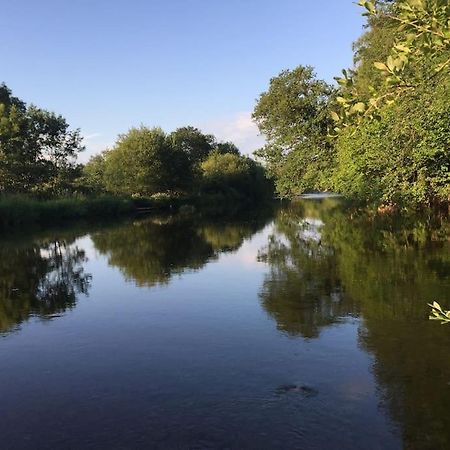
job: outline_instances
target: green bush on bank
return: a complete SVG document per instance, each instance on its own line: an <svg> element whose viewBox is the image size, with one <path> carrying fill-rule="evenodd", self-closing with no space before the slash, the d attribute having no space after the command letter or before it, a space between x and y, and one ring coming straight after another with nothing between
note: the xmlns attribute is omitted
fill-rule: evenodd
<svg viewBox="0 0 450 450"><path fill-rule="evenodd" d="M428 205L450 202L450 79L445 83L423 86L411 95L406 95L394 105L386 106L381 110L377 121L364 121L356 128L343 132L336 143L336 167L332 178L337 191L351 198L387 204L395 204L403 206Z"/></svg>

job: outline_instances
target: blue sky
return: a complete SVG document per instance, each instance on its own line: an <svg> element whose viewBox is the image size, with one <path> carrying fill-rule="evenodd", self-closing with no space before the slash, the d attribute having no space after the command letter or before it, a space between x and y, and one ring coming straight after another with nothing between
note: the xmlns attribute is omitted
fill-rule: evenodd
<svg viewBox="0 0 450 450"><path fill-rule="evenodd" d="M167 131L188 124L216 134L220 139L232 139L248 154L262 142L250 118L256 97L267 88L269 79L284 69L303 64L314 65L319 77L330 81L352 62L351 43L361 34L363 21L360 9L350 0L67 0L0 0L0 77L20 98L64 115L72 126L81 128L88 150L81 160L113 143L118 133L126 132L132 125L158 125Z"/></svg>

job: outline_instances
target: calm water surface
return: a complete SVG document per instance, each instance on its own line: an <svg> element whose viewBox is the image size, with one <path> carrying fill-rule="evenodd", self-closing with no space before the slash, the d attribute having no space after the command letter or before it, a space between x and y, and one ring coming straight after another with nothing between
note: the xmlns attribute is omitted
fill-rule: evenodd
<svg viewBox="0 0 450 450"><path fill-rule="evenodd" d="M0 240L0 448L5 449L121 449L125 448L198 449L401 449L450 449L450 327L427 321L427 303L435 299L450 305L450 226L444 219L426 218L404 221L351 215L334 199L301 200L277 211L252 218L215 222L193 217L156 217L104 227L47 232Z"/></svg>

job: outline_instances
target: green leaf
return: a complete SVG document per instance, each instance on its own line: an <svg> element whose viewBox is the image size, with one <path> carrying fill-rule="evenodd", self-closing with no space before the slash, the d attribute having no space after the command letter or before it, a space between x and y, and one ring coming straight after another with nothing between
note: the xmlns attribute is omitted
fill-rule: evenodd
<svg viewBox="0 0 450 450"><path fill-rule="evenodd" d="M330 114L331 118L336 122L339 122L341 119L339 115L334 111L331 111Z"/></svg>
<svg viewBox="0 0 450 450"><path fill-rule="evenodd" d="M417 8L418 9L423 10L425 5L423 0L407 0L407 4L413 8Z"/></svg>
<svg viewBox="0 0 450 450"><path fill-rule="evenodd" d="M406 53L411 53L411 52L410 48L406 46L401 44L398 44L394 46L394 48L401 52Z"/></svg>
<svg viewBox="0 0 450 450"><path fill-rule="evenodd" d="M358 113L362 113L366 110L366 106L365 103L361 102L359 102L352 106L351 111L358 112Z"/></svg>
<svg viewBox="0 0 450 450"><path fill-rule="evenodd" d="M366 1L365 4L365 8L371 13L375 13L376 11L376 9L372 1Z"/></svg>
<svg viewBox="0 0 450 450"><path fill-rule="evenodd" d="M379 70L389 72L389 70L385 63L379 62L374 62L374 67L378 69Z"/></svg>

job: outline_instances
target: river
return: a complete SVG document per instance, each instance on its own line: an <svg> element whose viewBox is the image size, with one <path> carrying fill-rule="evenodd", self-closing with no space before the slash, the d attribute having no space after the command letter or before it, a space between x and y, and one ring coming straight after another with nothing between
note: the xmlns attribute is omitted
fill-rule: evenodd
<svg viewBox="0 0 450 450"><path fill-rule="evenodd" d="M428 303L435 300L450 308L450 224L442 216L401 219L357 214L345 209L338 198L303 199L271 211L250 212L246 217L215 220L188 215L149 217L112 224L49 230L3 237L0 242L0 448L5 449L150 449L294 449L450 449L450 327L428 320Z"/></svg>

